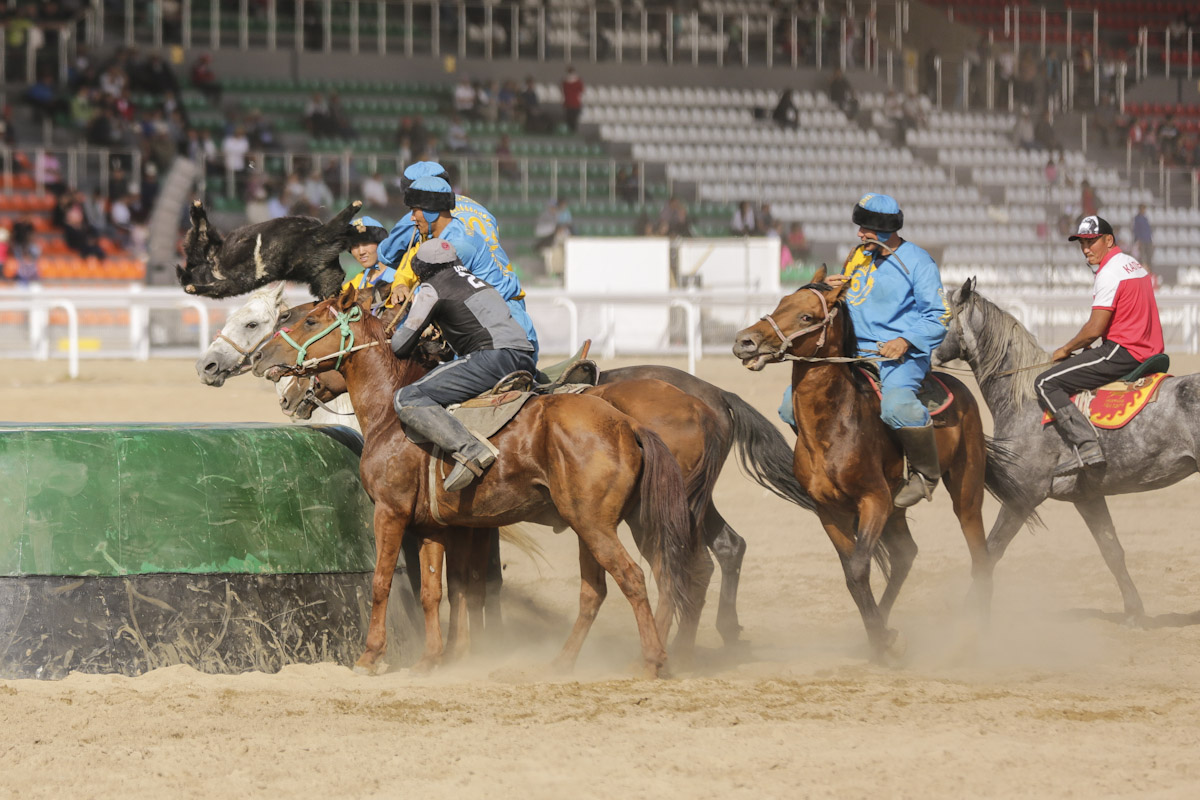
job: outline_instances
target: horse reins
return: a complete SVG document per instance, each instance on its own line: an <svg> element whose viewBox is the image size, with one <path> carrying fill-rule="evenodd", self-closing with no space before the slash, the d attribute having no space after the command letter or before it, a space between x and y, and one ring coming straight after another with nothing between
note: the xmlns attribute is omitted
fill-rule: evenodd
<svg viewBox="0 0 1200 800"><path fill-rule="evenodd" d="M798 356L786 352L790 347L795 339L817 330L821 331L816 345L818 349L824 345L828 331L838 311L837 307L830 308L824 294L816 288L808 287L818 298L822 306L824 317L821 321L799 330L789 335L785 335L770 313L760 318L769 323L780 340L780 346L772 353L767 354L776 360L786 360L829 363L847 363L869 361L873 362L891 360L880 356L858 356L854 357L844 356L814 357Z"/></svg>
<svg viewBox="0 0 1200 800"><path fill-rule="evenodd" d="M352 411L348 412L341 412L333 409L327 405L316 396L315 388L319 383L317 376L313 376L310 380L309 386L302 397L302 401L310 402L328 413L343 416L355 416L356 412Z"/></svg>
<svg viewBox="0 0 1200 800"><path fill-rule="evenodd" d="M300 374L324 361L334 358L338 359L334 368L339 369L345 356L357 351L380 345L379 340L360 345L354 346L354 334L348 324L362 319L363 311L361 306L354 305L350 312L336 311L336 320L319 333L311 337L301 345L289 336L290 329L282 328L275 333L297 350L297 358L295 367L288 368L291 374ZM339 328L341 339L338 351L325 356L309 359L304 358L310 345Z"/></svg>

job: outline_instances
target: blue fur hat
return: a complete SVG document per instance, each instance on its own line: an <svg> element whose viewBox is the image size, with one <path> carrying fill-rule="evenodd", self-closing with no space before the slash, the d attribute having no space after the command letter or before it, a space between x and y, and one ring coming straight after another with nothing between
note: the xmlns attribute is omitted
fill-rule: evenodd
<svg viewBox="0 0 1200 800"><path fill-rule="evenodd" d="M404 204L410 208L433 212L452 211L455 206L455 196L452 188L446 180L440 177L424 176L415 179L409 187L404 191Z"/></svg>
<svg viewBox="0 0 1200 800"><path fill-rule="evenodd" d="M379 244L387 236L388 231L380 221L368 216L354 218L349 224L350 232L347 238L347 248L363 243Z"/></svg>
<svg viewBox="0 0 1200 800"><path fill-rule="evenodd" d="M903 213L895 199L887 195L879 194L866 194L855 205L852 216L853 223L859 226L873 231L890 233L900 230L903 225Z"/></svg>
<svg viewBox="0 0 1200 800"><path fill-rule="evenodd" d="M446 170L440 163L432 161L419 161L410 165L405 169L401 178L401 184L402 190L407 190L413 181L422 177L446 177Z"/></svg>

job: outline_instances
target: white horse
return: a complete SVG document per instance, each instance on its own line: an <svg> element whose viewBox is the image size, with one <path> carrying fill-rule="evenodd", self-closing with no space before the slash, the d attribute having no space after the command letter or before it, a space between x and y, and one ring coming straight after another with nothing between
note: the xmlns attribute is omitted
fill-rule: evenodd
<svg viewBox="0 0 1200 800"><path fill-rule="evenodd" d="M254 291L244 305L229 315L224 326L196 363L197 374L205 384L219 387L229 378L249 372L253 354L273 337L278 319L289 308L283 297L285 283L279 282ZM341 425L361 431L348 394L343 394L328 402L324 408L317 407L306 422ZM280 380L275 386L282 406L284 397L297 379L291 377Z"/></svg>

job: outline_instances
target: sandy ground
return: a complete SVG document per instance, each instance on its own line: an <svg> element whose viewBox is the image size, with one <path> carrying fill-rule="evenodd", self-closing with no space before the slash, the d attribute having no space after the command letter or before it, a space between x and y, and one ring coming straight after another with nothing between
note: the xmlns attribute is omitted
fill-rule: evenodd
<svg viewBox="0 0 1200 800"><path fill-rule="evenodd" d="M713 625L715 582L705 614L695 669L656 683L630 678L638 647L629 606L613 588L573 677L554 677L543 669L570 629L579 586L573 536L544 534L545 562L508 553L504 602L509 635L503 643L428 678L402 671L368 679L332 665L292 667L274 675L209 676L176 666L133 679L76 674L60 682L0 681L0 797L83 796L498 797L754 798L773 797L1195 797L1200 789L1200 627L1199 548L1187 523L1197 507L1195 478L1154 494L1114 498L1110 505L1154 625L1142 630L1120 625L1120 594L1074 509L1055 502L1042 507L1047 529L1020 534L998 570L993 626L980 633L963 606L969 583L969 559L944 493L911 514L921 553L891 620L908 639L908 661L897 669L868 666L864 633L831 547L813 518L756 487L729 465L717 488L716 505L749 542L740 599L744 646L723 651ZM83 363L83 380L66 383L63 363L4 362L1 416L14 421L181 420L279 420L267 384L243 377L218 390L199 385L188 362ZM780 366L749 375L730 357L701 361L700 376L737 391L772 416L787 370ZM1176 372L1193 371L1200 362L1180 358Z"/></svg>

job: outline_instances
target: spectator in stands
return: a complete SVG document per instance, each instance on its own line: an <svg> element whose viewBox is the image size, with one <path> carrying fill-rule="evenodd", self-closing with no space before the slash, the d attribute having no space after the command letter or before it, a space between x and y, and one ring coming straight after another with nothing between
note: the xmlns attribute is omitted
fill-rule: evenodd
<svg viewBox="0 0 1200 800"><path fill-rule="evenodd" d="M34 85L25 90L24 99L33 110L35 122L39 124L44 120L54 121L57 117L68 118L71 110L68 100L60 94L51 75L43 74Z"/></svg>
<svg viewBox="0 0 1200 800"><path fill-rule="evenodd" d="M158 168L153 161L149 161L144 165L140 188L140 199L145 208L152 209L156 201L160 189L159 172Z"/></svg>
<svg viewBox="0 0 1200 800"><path fill-rule="evenodd" d="M509 122L515 120L517 115L518 91L515 81L505 80L496 94L497 110L497 119L502 122Z"/></svg>
<svg viewBox="0 0 1200 800"><path fill-rule="evenodd" d="M671 196L660 212L657 229L660 234L672 237L691 237L692 233L687 208L677 196Z"/></svg>
<svg viewBox="0 0 1200 800"><path fill-rule="evenodd" d="M1054 151L1061 151L1062 147L1055 133L1050 117L1050 112L1047 110L1042 112L1035 126L1034 137L1037 144L1044 149Z"/></svg>
<svg viewBox="0 0 1200 800"><path fill-rule="evenodd" d="M1036 140L1034 123L1029 108L1022 106L1013 128L1012 137L1014 144L1023 149L1028 150L1038 149L1038 144Z"/></svg>
<svg viewBox="0 0 1200 800"><path fill-rule="evenodd" d="M1082 217L1097 216L1100 204L1100 200L1098 194L1088 180L1084 179L1081 183L1080 211Z"/></svg>
<svg viewBox="0 0 1200 800"><path fill-rule="evenodd" d="M564 114L567 125L572 133L577 133L583 106L583 98L585 90L584 84L572 65L568 65L565 76L561 85Z"/></svg>
<svg viewBox="0 0 1200 800"><path fill-rule="evenodd" d="M498 118L498 83L493 79L486 87L479 80L474 83L476 97L475 108L477 118L485 122L494 123Z"/></svg>
<svg viewBox="0 0 1200 800"><path fill-rule="evenodd" d="M83 203L84 217L88 225L94 229L101 236L111 236L112 233L108 218L106 198L100 189L96 187Z"/></svg>
<svg viewBox="0 0 1200 800"><path fill-rule="evenodd" d="M11 257L17 261L16 275L17 281L23 286L38 279L37 259L41 254L40 248L34 240L33 235L34 231L32 223L27 220L18 220L13 223L10 238L10 249Z"/></svg>
<svg viewBox="0 0 1200 800"><path fill-rule="evenodd" d="M527 133L541 132L543 126L542 120L543 116L540 109L540 101L536 89L536 85L532 76L526 76L525 85L518 97L517 109L523 126Z"/></svg>
<svg viewBox="0 0 1200 800"><path fill-rule="evenodd" d="M773 229L777 228L777 223L774 217L769 203L765 202L761 204L756 220L755 232L761 235L766 235Z"/></svg>
<svg viewBox="0 0 1200 800"><path fill-rule="evenodd" d="M517 163L513 155L509 134L503 134L498 141L494 153L497 163L497 168L502 179L513 181L518 179L520 175Z"/></svg>
<svg viewBox="0 0 1200 800"><path fill-rule="evenodd" d="M546 205L535 221L534 225L535 249L542 250L553 245L557 231L557 225L558 213L556 204L552 202Z"/></svg>
<svg viewBox="0 0 1200 800"><path fill-rule="evenodd" d="M101 92L114 99L120 97L127 87L127 76L118 63L112 63L101 75L99 81L99 88Z"/></svg>
<svg viewBox="0 0 1200 800"><path fill-rule="evenodd" d="M1154 247L1151 224L1146 215L1146 208L1145 204L1139 204L1137 214L1132 220L1133 255L1147 271L1152 271Z"/></svg>
<svg viewBox="0 0 1200 800"><path fill-rule="evenodd" d="M156 95L173 94L179 92L179 84L174 72L158 52L152 52L144 63L132 72L131 76L135 82L135 89Z"/></svg>
<svg viewBox="0 0 1200 800"><path fill-rule="evenodd" d="M272 218L269 205L267 189L260 184L251 190L245 206L246 219L248 224L255 224L268 221Z"/></svg>
<svg viewBox="0 0 1200 800"><path fill-rule="evenodd" d="M793 99L793 91L785 88L781 93L778 101L771 115L773 121L779 126L785 128L796 128L798 124L798 112Z"/></svg>
<svg viewBox="0 0 1200 800"><path fill-rule="evenodd" d="M1118 138L1117 111L1109 95L1103 94L1100 100L1100 104L1092 114L1092 125L1097 130L1101 144L1106 148L1121 140Z"/></svg>
<svg viewBox="0 0 1200 800"><path fill-rule="evenodd" d="M210 105L219 106L221 102L222 87L212 67L212 58L210 54L203 53L193 63L191 70L191 80L192 86L204 94Z"/></svg>
<svg viewBox="0 0 1200 800"><path fill-rule="evenodd" d="M882 110L884 118L891 128L890 137L898 146L903 147L906 139L906 130L904 120L904 112L903 99L894 87L889 87L886 92Z"/></svg>
<svg viewBox="0 0 1200 800"><path fill-rule="evenodd" d="M255 150L276 150L279 146L274 128L264 115L257 109L251 109L247 114L244 123L251 148Z"/></svg>
<svg viewBox="0 0 1200 800"><path fill-rule="evenodd" d="M394 135L394 142L399 149L406 139L412 155L418 155L424 151L429 134L425 128L420 117L405 116L400 121ZM400 160L401 164L411 163L412 157Z"/></svg>
<svg viewBox="0 0 1200 800"><path fill-rule="evenodd" d="M303 114L303 126L308 133L313 136L330 136L331 122L328 104L323 94L319 92L314 92L306 103Z"/></svg>
<svg viewBox="0 0 1200 800"><path fill-rule="evenodd" d="M750 202L744 200L739 203L732 216L730 224L731 233L736 236L746 236L754 234L757 230L757 226L754 212Z"/></svg>
<svg viewBox="0 0 1200 800"><path fill-rule="evenodd" d="M849 119L854 119L857 115L859 104L851 85L841 69L835 67L828 89L829 96L834 105L843 111Z"/></svg>
<svg viewBox="0 0 1200 800"><path fill-rule="evenodd" d="M459 81L454 91L453 98L453 109L461 116L469 119L474 118L476 107L476 93L469 79L464 76Z"/></svg>
<svg viewBox="0 0 1200 800"><path fill-rule="evenodd" d="M802 222L793 222L790 228L785 243L789 251L794 262L805 262L810 257L811 251L803 226Z"/></svg>
<svg viewBox="0 0 1200 800"><path fill-rule="evenodd" d="M1057 185L1059 177L1058 168L1056 163L1052 157L1049 157L1044 168L1044 176L1048 186L1052 186Z"/></svg>
<svg viewBox="0 0 1200 800"><path fill-rule="evenodd" d="M357 132L352 123L350 116L346 113L339 94L331 93L329 100L329 129L330 135L346 139L352 139L357 138Z"/></svg>
<svg viewBox="0 0 1200 800"><path fill-rule="evenodd" d="M923 128L926 123L924 111L920 98L915 91L908 91L902 105L902 134L900 138L900 145L903 146L907 141L907 133L911 130Z"/></svg>
<svg viewBox="0 0 1200 800"><path fill-rule="evenodd" d="M98 233L87 224L81 202L73 202L67 210L63 226L64 240L67 246L82 256L102 259L106 256L99 243Z"/></svg>
<svg viewBox="0 0 1200 800"><path fill-rule="evenodd" d="M472 152L471 146L466 127L460 115L456 111L451 117L446 133L446 146L449 151L456 154L467 154Z"/></svg>
<svg viewBox="0 0 1200 800"><path fill-rule="evenodd" d="M221 150L224 168L227 180L233 180L239 194L244 186L247 175L247 157L250 147L244 128L239 125L222 141Z"/></svg>
<svg viewBox="0 0 1200 800"><path fill-rule="evenodd" d="M1156 131L1156 138L1158 145L1158 152L1168 166L1177 163L1180 132L1175 122L1173 114L1168 113Z"/></svg>
<svg viewBox="0 0 1200 800"><path fill-rule="evenodd" d="M940 77L940 56L936 47L930 47L922 58L921 79L923 93L932 101L936 103L938 85Z"/></svg>
<svg viewBox="0 0 1200 800"><path fill-rule="evenodd" d="M556 232L559 237L568 236L573 234L573 215L569 208L567 199L560 197L557 204L556 211Z"/></svg>
<svg viewBox="0 0 1200 800"><path fill-rule="evenodd" d="M331 190L323 179L319 169L314 169L304 184L304 199L317 216L323 211L327 211L334 205L334 198Z"/></svg>
<svg viewBox="0 0 1200 800"><path fill-rule="evenodd" d="M389 199L385 184L378 169L370 176L364 179L361 186L362 199L367 206L374 209L386 209L389 205Z"/></svg>

